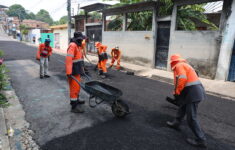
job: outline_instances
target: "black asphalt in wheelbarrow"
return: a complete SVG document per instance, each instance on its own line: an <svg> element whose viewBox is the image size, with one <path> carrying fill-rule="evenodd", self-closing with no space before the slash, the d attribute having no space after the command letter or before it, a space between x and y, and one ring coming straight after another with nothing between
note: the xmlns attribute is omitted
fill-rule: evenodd
<svg viewBox="0 0 235 150"><path fill-rule="evenodd" d="M119 98L123 95L122 91L116 88L101 82L97 81L88 81L84 83L83 82L79 82L75 77L71 76L81 87L81 88L85 91L90 95L89 99L89 103L90 107L96 107L96 105L100 104L105 101L106 102L111 105L112 110L113 114L117 117L122 117L126 116L129 112L129 108L127 104L122 100ZM95 99L95 105L92 104L92 99ZM98 100L99 99L101 100Z"/></svg>

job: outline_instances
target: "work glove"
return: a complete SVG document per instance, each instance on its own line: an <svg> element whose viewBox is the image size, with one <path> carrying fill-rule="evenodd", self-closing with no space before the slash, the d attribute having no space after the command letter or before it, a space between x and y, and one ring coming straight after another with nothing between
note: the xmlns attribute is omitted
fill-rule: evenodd
<svg viewBox="0 0 235 150"><path fill-rule="evenodd" d="M176 101L179 100L180 96L176 94L174 94L174 97Z"/></svg>

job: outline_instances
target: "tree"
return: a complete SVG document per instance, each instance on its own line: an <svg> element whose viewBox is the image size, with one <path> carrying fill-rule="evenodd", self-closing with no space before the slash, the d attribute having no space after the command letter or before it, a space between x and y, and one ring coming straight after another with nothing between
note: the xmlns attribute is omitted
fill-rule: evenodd
<svg viewBox="0 0 235 150"><path fill-rule="evenodd" d="M20 28L20 30L23 35L27 35L29 31L28 29L30 29L25 25L21 24L19 28Z"/></svg>
<svg viewBox="0 0 235 150"><path fill-rule="evenodd" d="M13 17L17 17L15 16L19 17L20 21L21 20L27 19L27 15L26 11L24 7L18 4L13 4L15 5L10 6L8 12L7 10L7 15Z"/></svg>
<svg viewBox="0 0 235 150"><path fill-rule="evenodd" d="M27 19L30 19L35 20L36 19L36 15L32 12L30 12L29 14L28 12Z"/></svg>
<svg viewBox="0 0 235 150"><path fill-rule="evenodd" d="M195 19L197 22L201 22L208 25L210 29L215 30L219 28L213 23L208 20L206 15L204 14L205 10L204 7L203 9L204 4L198 4L196 5L192 5L180 6L178 10L177 21L177 25L179 29L186 30L196 30L196 26ZM149 14L143 13L129 13L130 18L132 22L131 23L127 28L130 30L137 30L142 29L146 26L151 25L152 19L151 21L150 16L152 16L152 13L147 13ZM173 4L172 0L160 0L164 5L159 8L158 16L160 17L165 16L171 15L172 13L173 8ZM116 7L127 4L131 4L139 2L148 1L154 1L152 0L120 0L120 3L111 7ZM147 30L150 27L146 27ZM112 21L115 22L115 20Z"/></svg>
<svg viewBox="0 0 235 150"><path fill-rule="evenodd" d="M60 18L59 23L62 24L66 24L68 21L68 16L64 16Z"/></svg>
<svg viewBox="0 0 235 150"><path fill-rule="evenodd" d="M53 24L53 20L50 15L49 12L43 9L41 9L36 15L36 20L37 20L48 23L48 24L52 25Z"/></svg>

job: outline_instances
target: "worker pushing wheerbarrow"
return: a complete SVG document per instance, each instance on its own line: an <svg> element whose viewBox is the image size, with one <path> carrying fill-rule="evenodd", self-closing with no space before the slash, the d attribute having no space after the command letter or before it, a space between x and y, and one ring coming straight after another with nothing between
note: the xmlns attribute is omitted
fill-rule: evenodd
<svg viewBox="0 0 235 150"><path fill-rule="evenodd" d="M78 113L82 113L85 111L82 109L82 105L86 102L80 100L79 98L80 88L81 88L90 95L89 98L89 106L93 108L94 107L95 107L103 102L105 102L111 105L111 107L113 114L117 117L122 117L126 116L129 112L129 108L120 97L122 96L122 91L116 88L101 82L92 80L85 72L84 69L84 55L83 57L84 51L82 42L84 42L84 37L81 32L75 32L67 50L67 54L65 62L66 68L66 74L68 78L68 80L70 91L70 96L71 112ZM87 80L82 82L81 80L81 76L82 76Z"/></svg>

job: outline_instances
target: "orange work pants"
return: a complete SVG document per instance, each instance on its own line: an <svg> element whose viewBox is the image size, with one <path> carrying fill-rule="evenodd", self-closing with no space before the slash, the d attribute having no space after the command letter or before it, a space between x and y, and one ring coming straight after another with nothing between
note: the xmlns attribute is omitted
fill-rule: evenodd
<svg viewBox="0 0 235 150"><path fill-rule="evenodd" d="M116 69L120 69L120 60L121 59L117 60L117 64ZM113 58L112 59L110 66L112 67L114 64L116 60L117 59Z"/></svg>
<svg viewBox="0 0 235 150"><path fill-rule="evenodd" d="M70 92L70 100L73 101L78 101L76 100L80 97L78 97L80 92L80 86L75 80L70 77L69 76L68 80ZM79 81L81 81L80 76L81 75L72 75Z"/></svg>
<svg viewBox="0 0 235 150"><path fill-rule="evenodd" d="M104 72L102 73L107 73L106 62L107 64L107 59L103 60L98 63L98 65L99 70L102 70Z"/></svg>

